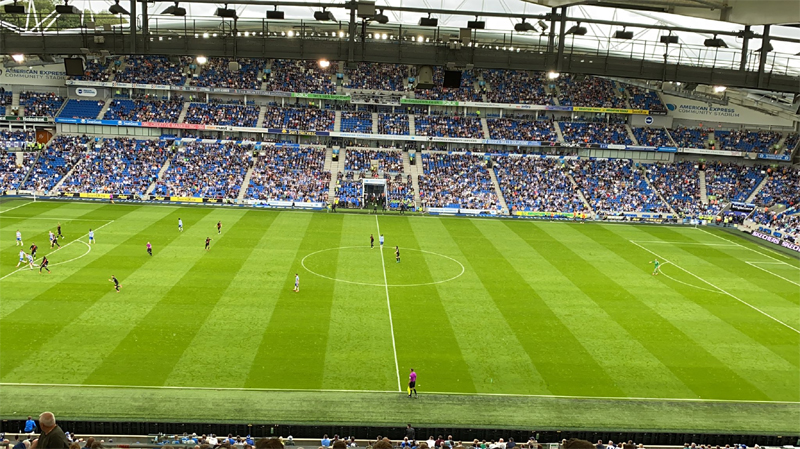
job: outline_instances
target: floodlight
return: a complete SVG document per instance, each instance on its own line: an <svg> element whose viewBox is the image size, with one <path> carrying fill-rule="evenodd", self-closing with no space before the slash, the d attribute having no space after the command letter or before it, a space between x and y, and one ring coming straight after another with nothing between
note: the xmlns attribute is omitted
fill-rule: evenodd
<svg viewBox="0 0 800 449"><path fill-rule="evenodd" d="M714 85L713 90L715 93L722 93L726 91L726 87L724 86L715 86Z"/></svg>
<svg viewBox="0 0 800 449"><path fill-rule="evenodd" d="M203 65L207 63L207 57L201 55L196 58L196 62L201 65Z"/></svg>
<svg viewBox="0 0 800 449"><path fill-rule="evenodd" d="M588 31L586 27L582 27L579 21L578 23L567 30L565 34L568 35L573 34L571 35L576 35L581 36L586 35Z"/></svg>
<svg viewBox="0 0 800 449"><path fill-rule="evenodd" d="M181 16L186 16L186 9L182 7L179 6L179 2L175 2L174 5L170 6L160 13L166 15Z"/></svg>
<svg viewBox="0 0 800 449"><path fill-rule="evenodd" d="M23 62L24 62L25 58L23 54L13 54L12 57L12 59L16 62L20 64Z"/></svg>
<svg viewBox="0 0 800 449"><path fill-rule="evenodd" d="M431 18L429 13L429 15L426 19L425 17L420 18L419 22L419 26L433 27L437 27L438 25L438 19L436 18Z"/></svg>
<svg viewBox="0 0 800 449"><path fill-rule="evenodd" d="M542 32L546 32L547 28L548 30L548 26L543 20L539 20L538 22L538 26L539 26Z"/></svg>
<svg viewBox="0 0 800 449"><path fill-rule="evenodd" d="M481 21L477 20L477 16L475 21L468 21L467 24L467 28L472 29L485 29L485 21Z"/></svg>
<svg viewBox="0 0 800 449"><path fill-rule="evenodd" d="M4 9L6 14L25 14L25 9L23 5L19 5L17 4L17 0L14 0L14 3L12 4L5 5Z"/></svg>
<svg viewBox="0 0 800 449"><path fill-rule="evenodd" d="M633 32L631 31L627 31L624 29L622 30L617 30L612 37L616 39L629 40L633 38Z"/></svg>
<svg viewBox="0 0 800 449"><path fill-rule="evenodd" d="M278 11L277 9L273 11L267 11L266 14L266 18L268 19L279 20L283 20L285 17L284 11Z"/></svg>
<svg viewBox="0 0 800 449"><path fill-rule="evenodd" d="M660 42L664 44L677 44L679 41L678 36L674 35L664 35L660 36Z"/></svg>
<svg viewBox="0 0 800 449"><path fill-rule="evenodd" d="M54 8L58 14L70 15L71 14L75 15L80 14L80 10L77 7L70 5L67 4L66 0L64 5L58 5Z"/></svg>
<svg viewBox="0 0 800 449"><path fill-rule="evenodd" d="M323 10L314 12L314 19L318 21L337 21L331 11L326 11L323 7Z"/></svg>
<svg viewBox="0 0 800 449"><path fill-rule="evenodd" d="M547 74L547 78L551 80L553 80L557 79L560 75L560 73L553 71L549 71Z"/></svg>
<svg viewBox="0 0 800 449"><path fill-rule="evenodd" d="M329 66L330 68L330 63L328 60L322 59L320 61L319 59L319 64L320 68L325 69L327 69Z"/></svg>
<svg viewBox="0 0 800 449"><path fill-rule="evenodd" d="M533 24L526 22L524 18L521 23L515 24L514 29L518 32L523 32L534 31L536 30Z"/></svg>
<svg viewBox="0 0 800 449"><path fill-rule="evenodd" d="M375 14L372 18L372 20L381 24L385 24L389 22L389 18L385 15L383 9L382 11L381 9L379 14Z"/></svg>
<svg viewBox="0 0 800 449"><path fill-rule="evenodd" d="M115 0L115 4L110 6L109 9L109 13L114 14L126 15L130 15L130 13L124 8L119 4L119 0Z"/></svg>

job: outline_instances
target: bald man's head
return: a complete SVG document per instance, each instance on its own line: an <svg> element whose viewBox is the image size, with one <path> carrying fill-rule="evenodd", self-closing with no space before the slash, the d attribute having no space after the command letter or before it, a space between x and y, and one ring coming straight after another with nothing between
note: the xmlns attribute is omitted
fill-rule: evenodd
<svg viewBox="0 0 800 449"><path fill-rule="evenodd" d="M44 429L50 429L56 427L56 420L54 414L51 412L44 412L39 415L39 422L40 426Z"/></svg>

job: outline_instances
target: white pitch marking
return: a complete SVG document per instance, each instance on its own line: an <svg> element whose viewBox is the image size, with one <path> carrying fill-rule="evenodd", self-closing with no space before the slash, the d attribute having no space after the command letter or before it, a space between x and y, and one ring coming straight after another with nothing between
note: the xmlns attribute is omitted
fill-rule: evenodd
<svg viewBox="0 0 800 449"><path fill-rule="evenodd" d="M55 253L77 241L87 244L79 239L89 235L87 233L76 239L70 242L47 254L48 255ZM0 282L15 273L23 270L23 268L20 268L0 278ZM96 231L114 222L114 219L97 228L95 228L95 232ZM79 258L84 256L87 254L83 254L85 255L79 257ZM75 260L74 258L69 261ZM57 264L52 264L55 265Z"/></svg>
<svg viewBox="0 0 800 449"><path fill-rule="evenodd" d="M84 257L90 253L91 249L91 245L88 243L81 240L76 240L72 242L69 243L79 242L85 244L87 248L87 249L85 253L72 259L51 264L50 265L50 266L54 266L71 262L79 259Z"/></svg>
<svg viewBox="0 0 800 449"><path fill-rule="evenodd" d="M389 292L384 258L382 245L379 245L379 249L381 257L384 281L390 325L390 326L396 370L398 386L398 391L402 391L399 371L399 367L396 349L396 345L393 327L393 322ZM378 236L380 237L381 235L378 218L376 214L376 223Z"/></svg>
<svg viewBox="0 0 800 449"><path fill-rule="evenodd" d="M662 271L659 271L660 275L664 276L673 281L691 287L705 291L713 293L717 293L719 294L720 292L703 287L687 283L672 277ZM662 264L665 265L667 264Z"/></svg>
<svg viewBox="0 0 800 449"><path fill-rule="evenodd" d="M799 334L800 334L800 330L795 328L772 316L758 308L739 298L717 286L695 274L690 271L683 268L673 262L669 262L681 270L714 288L720 292L725 294L769 318L791 330ZM633 244L659 258L669 263L667 259L631 240L628 241Z"/></svg>
<svg viewBox="0 0 800 449"><path fill-rule="evenodd" d="M4 219L14 219L37 220L44 220L67 221L106 221L101 219L86 219L76 218L54 217L34 217L12 216L3 216Z"/></svg>
<svg viewBox="0 0 800 449"><path fill-rule="evenodd" d="M254 388L234 387L205 387L183 386L167 386L163 385L153 386L118 385L78 384L37 383L14 383L2 382L0 386L19 387L57 387L80 388L96 388L156 390L239 391L270 392L317 392L340 393L386 393L397 394L395 390L307 389ZM445 395L505 397L518 397L572 399L637 401L668 402L744 403L777 404L785 404L796 405L800 403L796 401L776 401L721 399L689 398L667 398L596 396L547 395L502 393L476 393L454 392L429 392L425 394Z"/></svg>
<svg viewBox="0 0 800 449"><path fill-rule="evenodd" d="M31 201L11 208L0 211L0 214L2 214L18 208L34 203Z"/></svg>
<svg viewBox="0 0 800 449"><path fill-rule="evenodd" d="M764 268L758 266L756 263L761 263L759 262L744 262L758 269L773 275L777 277L795 285L800 286L800 283L797 282L784 277L777 274ZM772 264L778 264L776 263L769 263Z"/></svg>
<svg viewBox="0 0 800 449"><path fill-rule="evenodd" d="M742 245L738 243L722 237L713 233L706 231L706 230L695 227L695 229L710 235L739 247L743 248L756 253L765 257L769 258L778 262L782 262L780 260L749 247ZM779 253L773 250L768 250L784 258L789 259L789 257Z"/></svg>
<svg viewBox="0 0 800 449"><path fill-rule="evenodd" d="M719 244L696 242L684 242L662 241L638 241L639 243L650 244L658 244L681 245L693 245L702 246L723 247L737 247L733 244Z"/></svg>
<svg viewBox="0 0 800 449"><path fill-rule="evenodd" d="M333 281L365 286L374 286L379 287L384 286L384 283L368 283L335 278L318 273L308 268L305 264L306 259L310 257L323 252L344 249L363 249L368 247L362 246L346 246L335 248L329 248L313 252L307 255L301 260L301 264L306 271L319 277ZM389 287L413 287L433 285L449 282L458 278L464 274L465 268L462 264L452 257L430 251L411 248L404 248L404 251L415 251L439 256L450 260L460 265L462 269L460 273L450 278L434 282L410 284L388 284Z"/></svg>

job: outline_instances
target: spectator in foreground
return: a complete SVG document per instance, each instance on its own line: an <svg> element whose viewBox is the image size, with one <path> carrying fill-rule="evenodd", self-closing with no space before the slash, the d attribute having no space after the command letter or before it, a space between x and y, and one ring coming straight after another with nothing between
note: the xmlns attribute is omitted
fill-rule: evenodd
<svg viewBox="0 0 800 449"><path fill-rule="evenodd" d="M57 424L54 414L50 412L43 412L39 417L39 425L42 432L38 439L34 440L31 449L69 449L69 443L63 431Z"/></svg>

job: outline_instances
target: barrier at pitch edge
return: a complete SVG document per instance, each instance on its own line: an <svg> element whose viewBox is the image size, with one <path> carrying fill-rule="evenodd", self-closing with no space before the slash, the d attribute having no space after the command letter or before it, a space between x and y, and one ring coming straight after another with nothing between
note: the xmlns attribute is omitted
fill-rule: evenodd
<svg viewBox="0 0 800 449"><path fill-rule="evenodd" d="M754 231L750 234L753 236L769 242L800 253L800 245L783 239L781 234L776 231L772 231L764 228L758 228L761 230L774 233L772 235L758 231Z"/></svg>
<svg viewBox="0 0 800 449"><path fill-rule="evenodd" d="M427 212L431 215L488 215L497 215L498 211L494 210L478 209L472 209L444 207L430 207L432 208L427 208Z"/></svg>

